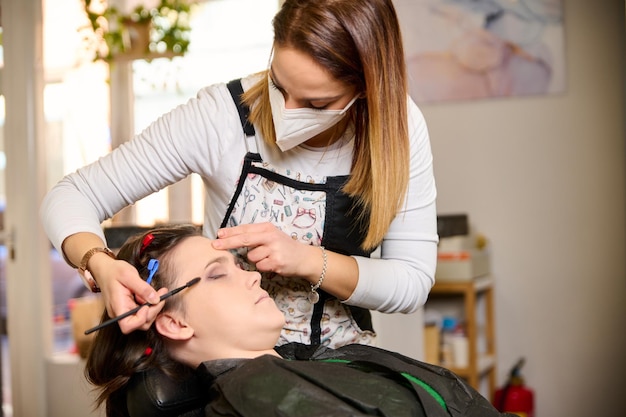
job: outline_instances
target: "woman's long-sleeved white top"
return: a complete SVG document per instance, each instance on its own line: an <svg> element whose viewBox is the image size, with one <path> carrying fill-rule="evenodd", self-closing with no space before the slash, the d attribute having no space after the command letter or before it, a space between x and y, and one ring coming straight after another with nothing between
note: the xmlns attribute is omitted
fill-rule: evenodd
<svg viewBox="0 0 626 417"><path fill-rule="evenodd" d="M146 196L195 173L202 177L205 188L205 235L214 238L235 189L243 157L248 149L259 152L265 161L277 167L328 176L345 175L350 173L354 140L349 139L328 150L300 146L285 152L264 143L258 132L252 143L244 136L236 107L224 83L203 88L195 98L163 115L141 133L97 161L66 176L46 194L41 209L43 225L53 245L60 251L65 238L77 232L92 232L104 238L101 223L122 209ZM422 113L409 98L410 168L410 181L404 206L392 223L381 245L380 258L355 257L360 270L357 287L346 303L383 312L413 312L423 305L434 282L437 240L435 199L436 193L428 132ZM258 79L252 76L241 80L245 90Z"/></svg>

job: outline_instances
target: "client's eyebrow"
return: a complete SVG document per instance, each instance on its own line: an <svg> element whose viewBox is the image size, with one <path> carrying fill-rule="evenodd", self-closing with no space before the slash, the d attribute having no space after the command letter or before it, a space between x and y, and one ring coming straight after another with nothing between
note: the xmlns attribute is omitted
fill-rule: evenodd
<svg viewBox="0 0 626 417"><path fill-rule="evenodd" d="M229 260L233 260L228 257L229 256L224 255L220 255L220 256L210 259L205 266L205 269L209 268L211 265L217 263L224 264L228 263Z"/></svg>

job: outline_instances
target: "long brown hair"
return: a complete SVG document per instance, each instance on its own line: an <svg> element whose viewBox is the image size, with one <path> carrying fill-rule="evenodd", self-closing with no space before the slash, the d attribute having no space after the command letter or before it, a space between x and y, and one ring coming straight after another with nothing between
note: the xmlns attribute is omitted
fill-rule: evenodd
<svg viewBox="0 0 626 417"><path fill-rule="evenodd" d="M182 378L190 372L188 368L172 359L168 353L163 340L153 325L146 331L136 331L124 335L118 325L110 325L99 330L94 339L86 362L85 373L87 380L97 388L96 408L105 402L107 416L127 416L124 388L135 373L149 369L157 368L173 378ZM182 226L162 227L130 237L119 250L117 258L124 260L136 267L141 277L146 280L149 273L147 266L151 259L159 260L159 267L153 278L151 286L158 288L166 287L171 289L175 288L175 274L168 261L170 252L184 239L201 234L200 228L192 225L180 225ZM182 308L179 302L180 298L174 296L166 300L163 312ZM106 309L102 316L102 321L109 320Z"/></svg>
<svg viewBox="0 0 626 417"><path fill-rule="evenodd" d="M403 47L398 19L391 0L286 0L273 20L275 45L292 47L310 56L323 67L336 79L356 88L365 98L356 101L350 112L355 128L355 142L351 177L342 191L356 198L362 209L357 214L363 222L369 214L369 225L362 249L372 249L380 244L391 223L403 205L409 181L409 142L407 114L407 81ZM265 140L271 144L275 143L275 134L269 100L269 89L266 76L244 94L244 100L251 108L250 120L258 127Z"/></svg>

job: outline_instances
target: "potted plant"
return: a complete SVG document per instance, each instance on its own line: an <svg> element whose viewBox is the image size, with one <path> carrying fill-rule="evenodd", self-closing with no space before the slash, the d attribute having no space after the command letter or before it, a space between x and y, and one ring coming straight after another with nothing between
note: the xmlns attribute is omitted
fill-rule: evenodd
<svg viewBox="0 0 626 417"><path fill-rule="evenodd" d="M171 57L184 55L188 51L190 27L189 22L192 5L190 0L157 0L152 6L143 4L138 5L131 11L126 13L113 5L109 5L106 0L83 0L85 12L89 23L84 27L84 39L88 49L93 55L94 60L114 61L140 59L151 59L161 57Z"/></svg>

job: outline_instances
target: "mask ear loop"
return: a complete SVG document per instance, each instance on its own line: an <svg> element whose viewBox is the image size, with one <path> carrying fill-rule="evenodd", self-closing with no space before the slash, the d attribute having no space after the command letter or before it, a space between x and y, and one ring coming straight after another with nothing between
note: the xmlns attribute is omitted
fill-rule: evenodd
<svg viewBox="0 0 626 417"><path fill-rule="evenodd" d="M159 261L155 259L150 259L148 263L147 270L148 268L149 274L149 275L146 281L149 284L151 284L153 278L159 267Z"/></svg>

